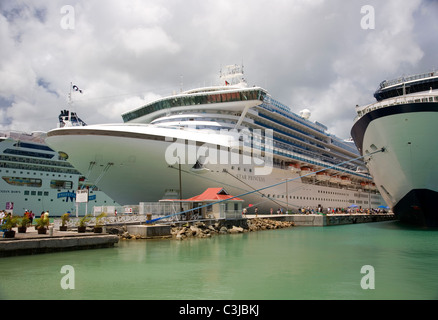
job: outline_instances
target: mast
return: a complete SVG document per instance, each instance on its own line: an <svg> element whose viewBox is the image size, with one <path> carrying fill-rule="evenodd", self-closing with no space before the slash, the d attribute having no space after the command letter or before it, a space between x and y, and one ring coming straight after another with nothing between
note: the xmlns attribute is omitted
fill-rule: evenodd
<svg viewBox="0 0 438 320"><path fill-rule="evenodd" d="M72 97L72 89L73 85L71 81L70 85L68 97L68 112L67 119L70 123L71 119L70 117L71 113Z"/></svg>

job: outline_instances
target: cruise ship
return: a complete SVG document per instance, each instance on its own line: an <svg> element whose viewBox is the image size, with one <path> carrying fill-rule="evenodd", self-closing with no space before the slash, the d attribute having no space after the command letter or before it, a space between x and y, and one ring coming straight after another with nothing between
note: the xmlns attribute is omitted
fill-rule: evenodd
<svg viewBox="0 0 438 320"><path fill-rule="evenodd" d="M157 100L122 114L123 123L90 125L85 127L56 128L48 132L46 142L54 149L68 156L68 161L91 181L121 205L134 205L143 202L155 202L161 199L186 199L200 194L210 187L224 187L229 194L243 198L249 213L257 207L259 212L284 211L296 212L301 208L323 209L355 207L365 209L375 208L385 204L365 166L353 141L344 140L328 133L327 127L320 123L310 121L310 112L306 109L296 114L288 107L273 98L264 88L248 85L243 76L243 66L231 65L221 70L219 85L185 91Z"/></svg>
<svg viewBox="0 0 438 320"><path fill-rule="evenodd" d="M421 74L382 82L374 95L376 102L369 105L356 107L357 115L351 134L361 154L366 155L379 149L385 150L370 156L366 163L377 187L385 201L392 209L399 220L412 224L433 227L438 227L438 212L436 208L435 198L438 194L438 169L436 161L438 157L438 144L436 138L438 131L437 125L438 97L438 71Z"/></svg>
<svg viewBox="0 0 438 320"><path fill-rule="evenodd" d="M59 216L67 212L73 214L84 215L88 205L91 210L93 206L118 206L118 204L95 186L87 181L68 161L67 155L55 151L45 144L46 132L34 132L2 131L0 135L0 208L21 216L27 210L32 211L38 218L41 212L49 211L50 216ZM60 127L65 125L64 119L68 117L71 123L78 125L86 124L75 115L63 110L60 116ZM76 191L81 189L88 190L88 203L76 203Z"/></svg>

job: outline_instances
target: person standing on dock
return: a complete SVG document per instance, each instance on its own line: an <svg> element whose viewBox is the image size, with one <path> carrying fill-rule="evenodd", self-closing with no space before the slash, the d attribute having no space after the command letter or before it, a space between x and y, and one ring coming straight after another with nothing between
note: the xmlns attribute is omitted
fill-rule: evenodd
<svg viewBox="0 0 438 320"><path fill-rule="evenodd" d="M3 220L5 217L6 216L4 211L2 211L4 210L0 211L0 225L3 224Z"/></svg>

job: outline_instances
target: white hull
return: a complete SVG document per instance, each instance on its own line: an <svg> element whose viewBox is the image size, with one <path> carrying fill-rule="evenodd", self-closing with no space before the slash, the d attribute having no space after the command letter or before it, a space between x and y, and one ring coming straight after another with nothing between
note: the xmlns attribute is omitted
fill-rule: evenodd
<svg viewBox="0 0 438 320"><path fill-rule="evenodd" d="M74 193L75 189L63 190L53 189L49 187L41 188L37 191L33 188L15 187L8 184L1 180L0 183L0 206L1 210L6 209L8 203L13 203L13 213L17 215L22 215L26 210L30 210L38 217L42 212L49 211L50 216L60 216L69 211L73 217L76 213L76 209L78 209L78 215L84 215L87 209L88 213L92 212L94 206L119 206L114 201L101 191L95 191L88 194L96 200L89 201L88 204L82 203L75 204L74 198L65 195L68 193Z"/></svg>
<svg viewBox="0 0 438 320"><path fill-rule="evenodd" d="M0 210L7 210L19 215L24 214L25 210L31 211L38 217L44 211L49 211L51 216L60 216L69 211L73 214L84 215L86 211L91 212L94 206L119 206L116 202L101 191L90 189L89 194L90 199L88 204L75 202L75 192L80 187L79 182L82 175L73 168L65 165L66 161L58 160L57 153L46 148L42 141L20 140L26 138L31 140L32 135L23 133L14 133L14 138L0 139Z"/></svg>
<svg viewBox="0 0 438 320"><path fill-rule="evenodd" d="M99 180L98 185L108 195L122 205L133 205L143 202L154 202L166 197L166 191L173 190L179 191L179 166L177 162L169 164L166 160L166 152L174 140L166 141L157 134L157 128L145 126L135 126L136 138L132 138L130 131L122 131L116 126L100 126L102 133L96 134L98 127L89 126L81 131L92 130L94 134L80 134L73 128L65 135L52 134L46 140L49 145L70 155L69 162L92 181ZM328 187L330 181L319 181L315 176L307 178L314 183L303 183L300 175L305 174L289 168L273 168L269 175L255 175L255 164L205 164L208 171L196 172L192 171L193 163L188 164L188 153L182 160L181 171L182 197L187 198L200 194L210 187L224 187L230 194L244 198L246 206L257 206L261 212L268 212L271 208L275 211L279 208L296 210L300 207L346 208L354 203L363 208L376 208L384 203L380 196L366 191L349 190L339 183L337 187ZM218 136L211 135L209 140L218 142ZM182 131L172 130L167 132L168 136L174 131L181 135ZM286 183L281 184L284 179L295 179ZM104 168L108 168L107 172L102 175ZM271 188L265 187L280 184ZM90 163L94 163L90 171ZM264 189L257 192L253 190Z"/></svg>
<svg viewBox="0 0 438 320"><path fill-rule="evenodd" d="M436 168L436 159L438 159L438 141L435 134L431 134L431 130L437 132L438 114L434 112L423 112L419 113L407 113L380 118L371 122L364 136L364 147L373 150L370 146L374 145L379 149L385 146L385 152L374 154L368 163L368 167L373 177L377 187L381 190L381 194L389 206L393 207L410 191L414 189L428 189L438 192L438 172Z"/></svg>

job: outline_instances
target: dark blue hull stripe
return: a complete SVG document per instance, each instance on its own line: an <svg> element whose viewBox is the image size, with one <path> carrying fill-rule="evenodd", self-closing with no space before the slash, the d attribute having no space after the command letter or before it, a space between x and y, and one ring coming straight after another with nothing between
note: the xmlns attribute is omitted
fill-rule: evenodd
<svg viewBox="0 0 438 320"><path fill-rule="evenodd" d="M351 131L351 135L360 153L363 155L363 143L364 135L366 131L369 124L374 120L384 117L398 114L418 112L438 112L438 103L434 102L420 102L416 103L410 103L386 107L374 110L366 114L356 122L353 126Z"/></svg>

